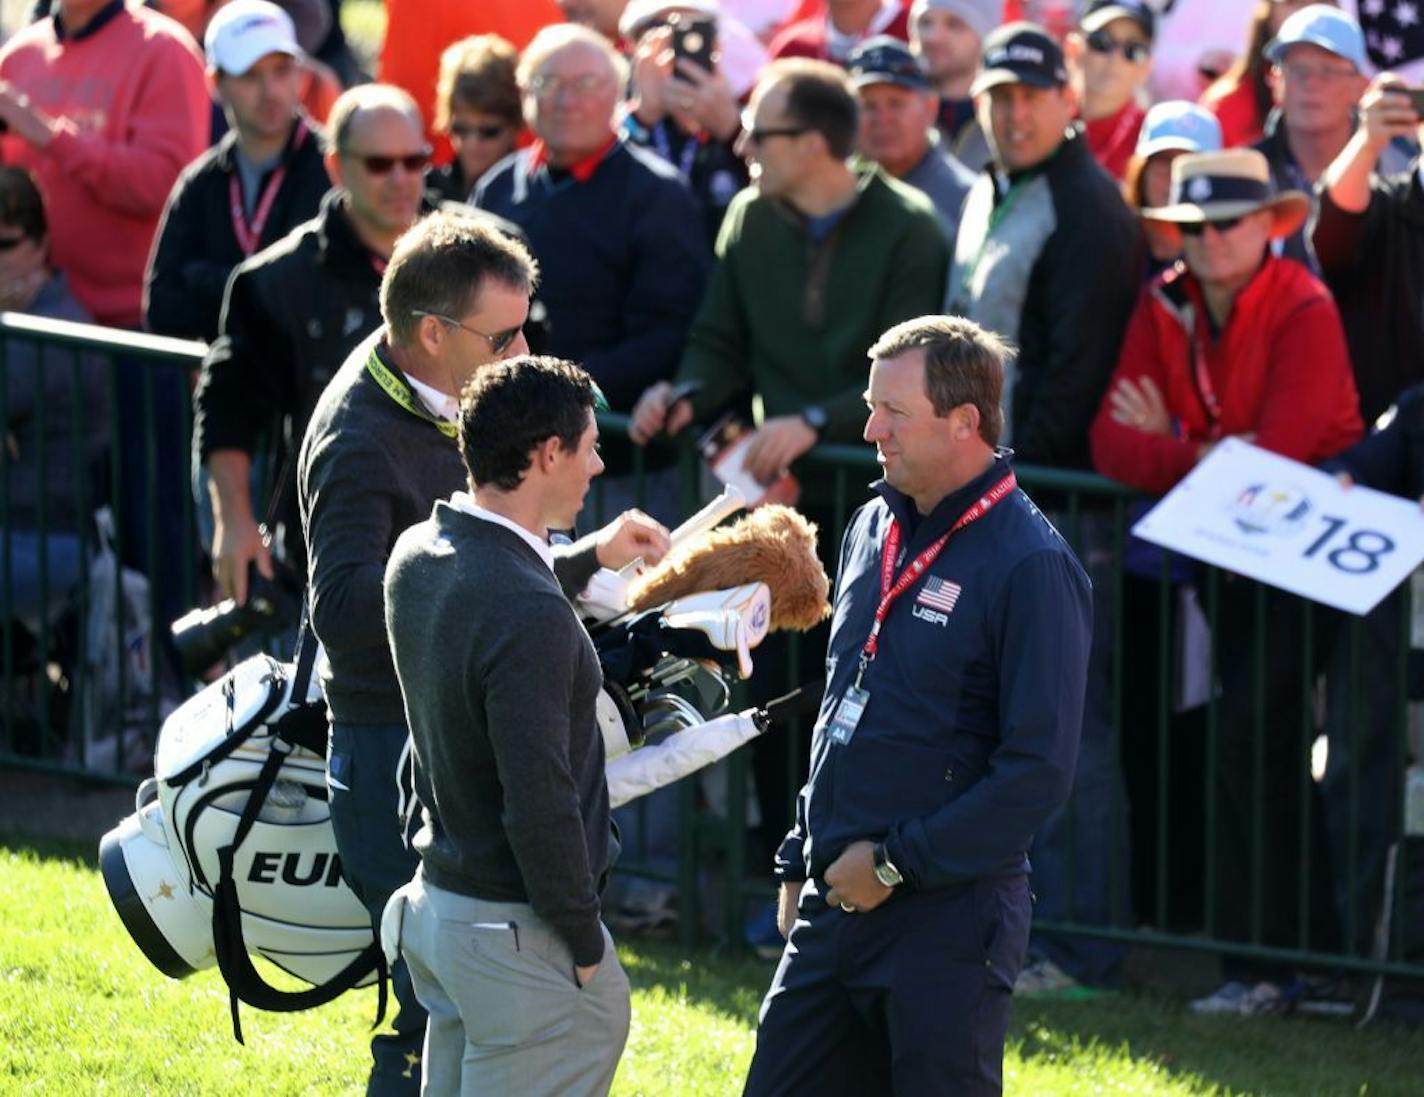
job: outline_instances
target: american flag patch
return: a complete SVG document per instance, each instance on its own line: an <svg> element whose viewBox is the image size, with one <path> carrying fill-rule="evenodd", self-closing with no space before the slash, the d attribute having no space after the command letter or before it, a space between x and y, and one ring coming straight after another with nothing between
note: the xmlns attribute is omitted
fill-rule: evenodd
<svg viewBox="0 0 1424 1097"><path fill-rule="evenodd" d="M928 578L915 603L948 613L953 611L962 590L959 584L932 576Z"/></svg>

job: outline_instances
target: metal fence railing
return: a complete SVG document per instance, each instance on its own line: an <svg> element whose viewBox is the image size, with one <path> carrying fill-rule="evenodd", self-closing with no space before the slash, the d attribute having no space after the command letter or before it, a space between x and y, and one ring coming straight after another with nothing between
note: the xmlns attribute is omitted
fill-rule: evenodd
<svg viewBox="0 0 1424 1097"><path fill-rule="evenodd" d="M190 379L205 349L199 344L20 314L0 313L0 413L7 434L0 479L0 689L4 707L0 763L46 769L106 780L137 781L162 717L188 690L159 651L169 620L199 596L198 552L186 469L190 429Z"/></svg>
<svg viewBox="0 0 1424 1097"><path fill-rule="evenodd" d="M1077 551L1095 584L1096 633L1083 752L1074 799L1039 838L1035 852L1038 927L1081 942L1161 944L1245 958L1424 977L1424 928L1407 914L1408 896L1424 890L1424 837L1407 834L1403 798L1411 749L1411 631L1420 616L1407 583L1367 618L1351 618L1214 569L1154 552L1128 536L1147 500L1092 474L1019 467L1020 481ZM192 690L163 650L169 621L211 597L195 525L189 470L190 384L203 350L196 344L0 313L0 411L7 426L0 480L0 696L4 708L0 763L137 783L166 710ZM728 759L715 780L686 780L675 789L676 851L658 864L628 860L623 871L675 884L683 939L690 942L708 922L725 941L740 942L747 913L773 896L767 854L797 792L808 756L809 720ZM611 513L636 502L674 518L695 509L704 491L694 453L685 445L673 456L624 451L621 483L594 488L593 508ZM863 446L821 446L802 462L806 511L819 525L828 562L877 467ZM825 638L814 634L759 648L757 691L737 698L745 704L819 676ZM599 421L610 440L626 429L626 419L607 414ZM647 839L648 809L639 808L630 837Z"/></svg>

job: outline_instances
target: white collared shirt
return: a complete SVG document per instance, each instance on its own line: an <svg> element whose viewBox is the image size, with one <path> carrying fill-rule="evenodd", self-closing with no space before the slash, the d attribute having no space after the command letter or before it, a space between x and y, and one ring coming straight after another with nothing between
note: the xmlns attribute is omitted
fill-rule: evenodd
<svg viewBox="0 0 1424 1097"><path fill-rule="evenodd" d="M554 566L553 552L550 545L520 525L505 517L479 506L468 491L458 491L453 493L449 501L451 506L474 517L508 528L517 534L536 551L552 573Z"/></svg>
<svg viewBox="0 0 1424 1097"><path fill-rule="evenodd" d="M403 371L403 374L415 393L430 412L438 418L451 423L457 422L459 409L458 399L423 382Z"/></svg>

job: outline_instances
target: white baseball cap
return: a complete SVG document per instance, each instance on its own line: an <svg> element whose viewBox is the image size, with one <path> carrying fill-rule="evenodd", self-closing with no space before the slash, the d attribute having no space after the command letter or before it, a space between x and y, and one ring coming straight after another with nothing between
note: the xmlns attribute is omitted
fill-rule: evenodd
<svg viewBox="0 0 1424 1097"><path fill-rule="evenodd" d="M208 66L229 75L242 75L264 56L273 53L285 53L297 58L303 55L297 42L293 22L285 11L267 0L233 0L218 10L209 23L204 38Z"/></svg>

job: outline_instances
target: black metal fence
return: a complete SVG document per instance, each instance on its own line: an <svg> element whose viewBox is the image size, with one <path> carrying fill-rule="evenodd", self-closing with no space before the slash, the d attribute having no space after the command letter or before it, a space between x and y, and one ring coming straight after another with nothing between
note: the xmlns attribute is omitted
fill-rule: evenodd
<svg viewBox="0 0 1424 1097"><path fill-rule="evenodd" d="M1367 618L1348 617L1229 574L1156 552L1128 535L1146 500L1098 476L1020 466L1020 481L1078 552L1095 584L1096 629L1082 756L1074 798L1035 843L1036 926L1086 949L1152 943L1270 962L1424 977L1424 928L1409 914L1424 889L1424 835L1410 834L1404 800L1411 753L1411 632L1419 618L1407 583ZM5 707L0 764L54 770L106 781L138 782L165 712L193 689L163 649L169 621L211 597L197 535L190 477L190 386L201 345L3 313L0 317L0 410L7 425L0 488L0 692ZM706 780L686 780L676 788L677 834L673 865L627 864L625 870L676 884L683 938L690 942L709 921L725 941L740 942L747 913L773 896L767 853L789 813L808 755L809 727L804 721L727 760L712 796ZM803 462L809 513L819 523L827 560L877 468L865 447L821 446ZM641 453L633 454L624 495L596 490L595 503L612 509L670 485L683 515L701 500L695 455L685 446L671 469L647 473ZM825 638L812 634L761 648L760 697L819 676ZM626 419L604 416L606 436L626 428Z"/></svg>

